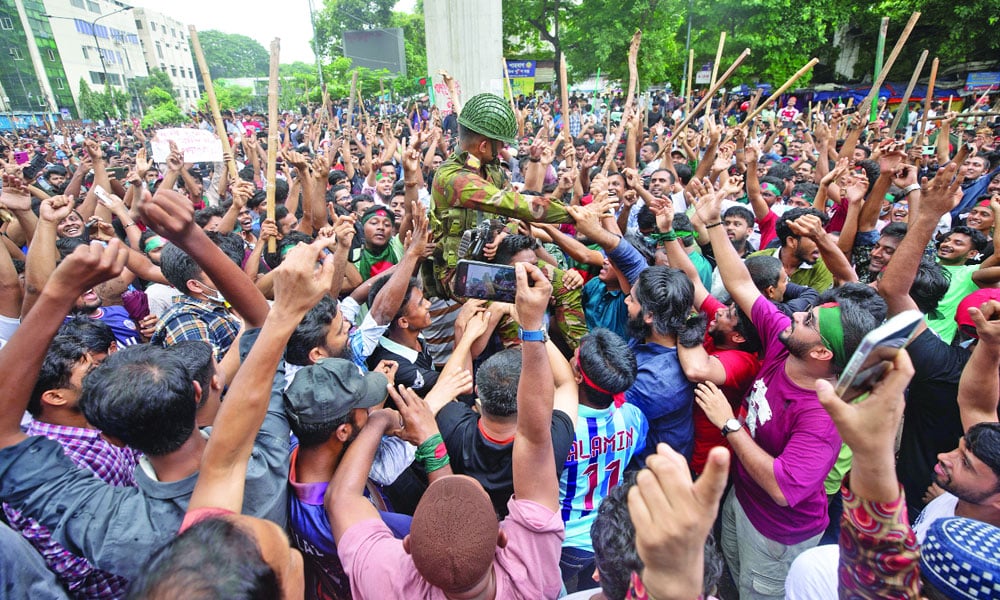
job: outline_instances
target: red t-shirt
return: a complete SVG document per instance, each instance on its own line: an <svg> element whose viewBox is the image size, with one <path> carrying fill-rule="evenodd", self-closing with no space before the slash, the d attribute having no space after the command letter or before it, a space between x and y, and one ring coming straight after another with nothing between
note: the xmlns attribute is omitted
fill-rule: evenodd
<svg viewBox="0 0 1000 600"><path fill-rule="evenodd" d="M720 388L729 401L735 413L739 411L741 404L756 376L760 366L759 357L755 354L741 350L729 349L717 349L707 331L704 345L708 354L718 359L726 370L726 380ZM700 407L696 403L693 411L694 433L694 446L690 465L695 474L700 474L704 468L708 453L715 446L729 447L720 429L711 423ZM701 311L708 316L709 322L713 320L717 311L726 306L710 295L702 303Z"/></svg>
<svg viewBox="0 0 1000 600"><path fill-rule="evenodd" d="M778 219L778 215L770 209L767 215L762 219L757 220L757 224L760 235L760 240L759 249L763 250L767 247L768 243L776 237L776 224Z"/></svg>

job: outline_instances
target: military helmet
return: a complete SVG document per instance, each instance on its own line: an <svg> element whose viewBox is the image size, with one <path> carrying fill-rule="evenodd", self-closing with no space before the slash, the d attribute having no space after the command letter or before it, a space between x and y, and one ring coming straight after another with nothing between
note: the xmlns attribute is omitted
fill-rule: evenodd
<svg viewBox="0 0 1000 600"><path fill-rule="evenodd" d="M517 124L516 118L509 104L502 98L492 93L482 93L472 97L464 106L458 119L458 123L464 127L488 138L502 141L509 144L516 144Z"/></svg>

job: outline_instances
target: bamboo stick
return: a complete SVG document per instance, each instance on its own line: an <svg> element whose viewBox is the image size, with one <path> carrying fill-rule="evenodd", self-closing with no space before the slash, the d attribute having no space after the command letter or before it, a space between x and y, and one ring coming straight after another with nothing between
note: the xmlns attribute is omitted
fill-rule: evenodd
<svg viewBox="0 0 1000 600"><path fill-rule="evenodd" d="M897 111L891 125L891 130L890 134L894 133L898 127L902 117L902 110L908 110L908 104L909 100L921 73L929 51L925 49L921 54L904 94L902 100L900 107Z"/></svg>
<svg viewBox="0 0 1000 600"><path fill-rule="evenodd" d="M275 190L277 149L279 144L278 107L278 79L280 40L276 38L271 42L270 53L270 66L268 96L268 142L266 176L267 180L266 193L266 205L267 219L275 220ZM274 237L268 239L268 252L272 253L276 252L276 242Z"/></svg>
<svg viewBox="0 0 1000 600"><path fill-rule="evenodd" d="M219 137L223 150L230 158L227 162L231 185L239 180L238 170L225 127L218 104L209 70L202 49L196 28L189 25L189 35L203 81L216 128L216 132Z"/></svg>
<svg viewBox="0 0 1000 600"><path fill-rule="evenodd" d="M726 32L722 31L721 33L713 66L710 84L711 88L715 86L717 79L718 71L725 43L726 36Z"/></svg>
<svg viewBox="0 0 1000 600"><path fill-rule="evenodd" d="M813 68L819 62L819 58L813 58L790 78L767 99L745 118L741 126L745 126L753 119L761 113L765 108L771 104L796 82L800 78Z"/></svg>
<svg viewBox="0 0 1000 600"><path fill-rule="evenodd" d="M928 114L932 103L937 74L939 64L939 60L936 56L932 61L930 78L924 103L924 110L921 125L920 133L922 145L926 145L927 129Z"/></svg>

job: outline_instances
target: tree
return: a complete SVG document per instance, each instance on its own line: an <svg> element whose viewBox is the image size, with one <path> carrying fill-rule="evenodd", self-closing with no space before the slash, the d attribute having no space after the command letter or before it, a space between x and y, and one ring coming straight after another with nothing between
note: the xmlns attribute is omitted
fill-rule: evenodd
<svg viewBox="0 0 1000 600"><path fill-rule="evenodd" d="M217 78L250 77L260 77L269 75L269 51L258 42L247 36L239 34L229 34L214 30L206 30L198 34L206 62L209 66L209 71L213 81Z"/></svg>
<svg viewBox="0 0 1000 600"><path fill-rule="evenodd" d="M158 103L154 100L146 95L150 90L155 89L168 93L171 98L176 98L176 92L169 76L165 71L158 69L150 69L147 77L138 77L134 79L131 85L132 89L142 100L145 106L152 106Z"/></svg>
<svg viewBox="0 0 1000 600"><path fill-rule="evenodd" d="M147 107L141 124L143 128L181 124L191 120L179 108L172 94L160 87L153 87L146 91L144 96Z"/></svg>
<svg viewBox="0 0 1000 600"><path fill-rule="evenodd" d="M602 79L622 81L623 85L628 81L627 59L630 41L636 29L642 29L642 39L637 61L640 84L644 86L662 83L672 78L674 84L678 84L683 70L683 41L678 40L677 33L683 22L684 13L678 12L679 3L656 0L588 0L586 4L575 5L568 13L568 20L573 26L564 28L561 43L567 58L568 67L572 66L570 80L586 79L601 69Z"/></svg>
<svg viewBox="0 0 1000 600"><path fill-rule="evenodd" d="M554 52L555 65L559 65L562 54L560 27L569 23L566 14L569 4L559 0L503 0L503 28L505 40L511 40L510 46L505 41L505 56L519 54L518 49L523 50L538 46L543 42L550 44ZM556 73L556 84L561 86L558 67ZM602 15L613 19L613 14Z"/></svg>
<svg viewBox="0 0 1000 600"><path fill-rule="evenodd" d="M333 57L342 55L343 45L343 32L351 30L365 30L389 27L392 16L392 9L397 0L326 0L323 6L314 16L315 35L319 42L320 54L324 57Z"/></svg>
<svg viewBox="0 0 1000 600"><path fill-rule="evenodd" d="M78 102L82 116L86 119L101 120L108 117L115 118L123 118L128 116L129 110L129 99L126 93L107 85L104 92L93 91L82 77L79 86Z"/></svg>
<svg viewBox="0 0 1000 600"><path fill-rule="evenodd" d="M213 87L220 110L238 110L250 106L253 100L253 89L233 84L223 81L214 81L213 77ZM203 94L198 103L198 110L205 112L209 111L207 94Z"/></svg>

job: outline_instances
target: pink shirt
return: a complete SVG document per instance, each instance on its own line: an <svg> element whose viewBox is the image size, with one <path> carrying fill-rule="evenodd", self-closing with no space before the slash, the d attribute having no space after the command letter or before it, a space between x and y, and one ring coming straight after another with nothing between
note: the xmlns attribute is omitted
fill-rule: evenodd
<svg viewBox="0 0 1000 600"><path fill-rule="evenodd" d="M496 579L496 598L533 600L557 598L561 590L559 562L564 529L560 515L532 501L511 499L508 504L509 516L500 523L509 538L505 548L496 548L494 563ZM436 600L447 600L444 592L426 582L417 571L410 555L404 551L401 540L396 539L381 519L369 519L349 527L336 546L345 571L349 575L353 596L356 600L398 598Z"/></svg>

